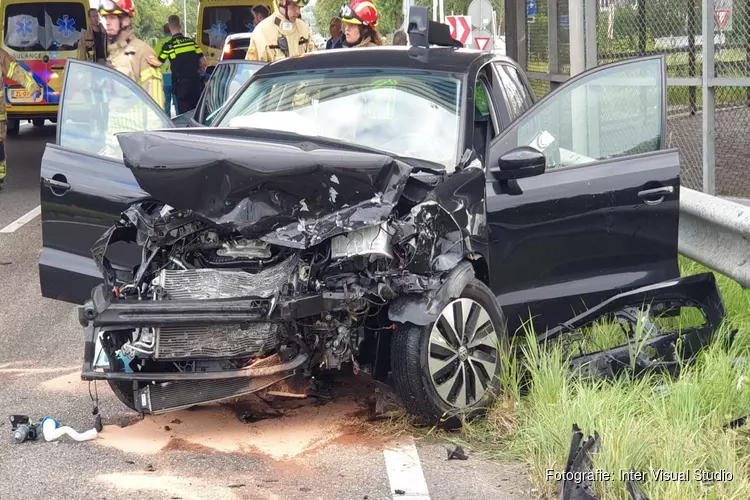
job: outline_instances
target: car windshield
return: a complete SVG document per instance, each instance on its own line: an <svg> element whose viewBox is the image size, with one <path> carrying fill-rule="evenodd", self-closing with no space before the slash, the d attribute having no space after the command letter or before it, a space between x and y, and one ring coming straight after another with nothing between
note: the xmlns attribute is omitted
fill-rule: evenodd
<svg viewBox="0 0 750 500"><path fill-rule="evenodd" d="M270 129L310 136L317 136L384 151L397 156L425 160L452 170L457 162L460 112L461 80L458 75L403 69L337 69L316 71L259 78L249 84L218 123L218 127L232 127Z"/></svg>
<svg viewBox="0 0 750 500"><path fill-rule="evenodd" d="M6 6L4 37L6 46L15 51L24 52L71 50L77 48L82 32L86 29L87 13L84 5L80 3L58 2L40 3L31 3L14 4Z"/></svg>

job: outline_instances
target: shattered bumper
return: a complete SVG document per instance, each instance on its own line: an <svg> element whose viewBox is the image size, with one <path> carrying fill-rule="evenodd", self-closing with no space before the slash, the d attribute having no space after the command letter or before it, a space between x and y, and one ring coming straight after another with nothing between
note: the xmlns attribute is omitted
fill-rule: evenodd
<svg viewBox="0 0 750 500"><path fill-rule="evenodd" d="M113 301L108 298L103 286L95 289L91 299L78 308L79 322L84 328L84 358L82 376L83 380L116 380L150 382L212 380L262 377L287 374L303 366L309 359L308 355L301 352L291 360L261 367L250 367L241 369L204 372L122 372L108 370L108 362L102 348L101 336L107 332L128 330L138 328L173 329L181 327L192 329L202 326L220 327L224 325L240 328L250 325L273 325L317 315L324 311L346 309L353 299L345 294L332 292L286 298L279 297L208 300Z"/></svg>

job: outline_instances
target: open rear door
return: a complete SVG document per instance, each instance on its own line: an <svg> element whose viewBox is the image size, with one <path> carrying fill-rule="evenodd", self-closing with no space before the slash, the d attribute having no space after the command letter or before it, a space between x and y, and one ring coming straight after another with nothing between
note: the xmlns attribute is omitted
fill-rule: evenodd
<svg viewBox="0 0 750 500"><path fill-rule="evenodd" d="M129 169L124 165L116 133L175 127L154 100L133 81L116 71L101 65L68 59L58 117L56 144L47 144L41 167L41 198L43 245L39 267L42 296L80 304L89 298L91 289L103 280L92 258L91 246L119 218L120 214L131 201L148 196L138 185ZM139 249L134 245L114 244L107 255L116 268L130 269L140 261Z"/></svg>

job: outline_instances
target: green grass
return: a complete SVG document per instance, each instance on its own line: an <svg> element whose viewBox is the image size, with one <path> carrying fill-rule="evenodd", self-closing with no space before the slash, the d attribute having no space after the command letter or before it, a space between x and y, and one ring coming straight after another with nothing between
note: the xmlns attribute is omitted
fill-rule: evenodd
<svg viewBox="0 0 750 500"><path fill-rule="evenodd" d="M717 275L728 314L728 321L711 346L704 350L693 364L685 366L680 377L655 376L639 379L623 376L613 381L586 381L570 373L561 346L546 350L540 349L533 341L533 332L528 332L524 344L525 355L519 359L507 361L502 378L505 396L485 420L465 426L460 435L450 437L468 446L476 453L492 458L521 460L529 464L533 482L544 498L556 498L560 484L545 478L547 468L562 472L570 444L572 424L578 424L586 436L599 432L602 449L593 457L593 469L614 473L614 480L596 484L597 493L604 499L630 499L618 472L633 469L648 474L641 485L650 499L750 499L750 431L746 429L726 430L722 427L731 420L750 413L750 364L732 364L733 359L750 355L750 293L728 278ZM584 333L585 338L605 347L622 344L616 328L601 324ZM734 480L703 484L692 477L694 469L731 472ZM676 472L689 470L688 481L656 481L650 475L659 469ZM688 275L707 271L699 265L681 258L681 274ZM530 384L529 393L522 395L519 385L521 372L528 373ZM736 340L730 348L725 341L728 331L738 329ZM694 322L694 312L672 321Z"/></svg>

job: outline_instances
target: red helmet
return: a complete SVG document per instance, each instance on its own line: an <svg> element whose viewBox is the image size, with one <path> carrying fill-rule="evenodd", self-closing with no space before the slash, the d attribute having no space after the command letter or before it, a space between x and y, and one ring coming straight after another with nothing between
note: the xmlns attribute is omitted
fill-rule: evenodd
<svg viewBox="0 0 750 500"><path fill-rule="evenodd" d="M342 22L367 26L376 28L378 21L378 12L373 2L369 0L353 0L350 4L341 6L340 17Z"/></svg>
<svg viewBox="0 0 750 500"><path fill-rule="evenodd" d="M99 14L103 16L110 15L125 15L133 17L135 13L134 0L101 0L99 8Z"/></svg>

